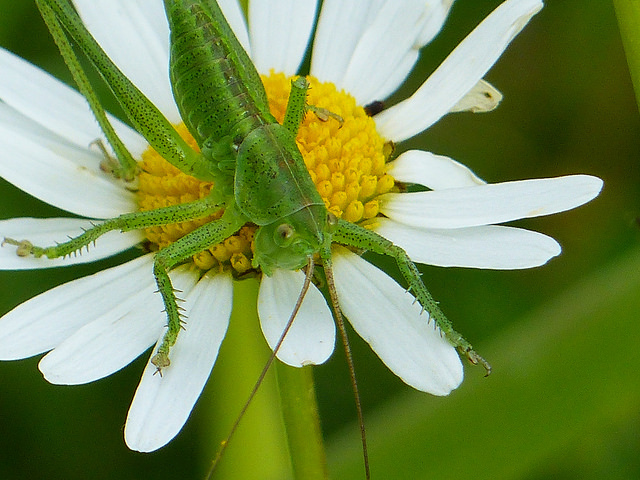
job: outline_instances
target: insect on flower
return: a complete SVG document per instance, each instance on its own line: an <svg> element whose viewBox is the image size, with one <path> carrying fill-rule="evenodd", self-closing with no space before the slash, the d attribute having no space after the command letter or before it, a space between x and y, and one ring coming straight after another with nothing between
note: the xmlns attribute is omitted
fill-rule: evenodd
<svg viewBox="0 0 640 480"><path fill-rule="evenodd" d="M453 160L408 152L390 163L390 143L370 131L387 124L388 138L398 142L411 135L417 124L409 114L406 123L415 123L400 134L393 134L392 114L407 107L402 104L378 113L377 98L363 98L375 120L350 97L311 77L290 78L275 74L261 78L215 1L178 0L164 2L171 34L170 82L182 125L173 125L109 59L65 0L41 0L37 2L82 92L86 95L117 160L104 156L103 169L124 180L139 179L139 209L105 220L63 244L41 247L17 238L4 240L30 256L58 261L118 231L144 230L155 252L125 267L155 279L166 313L166 328L161 334L138 392L146 382L170 382L171 372L179 368L176 350L195 327L195 315L182 316L178 295L188 299L214 281L229 286L232 276L261 275L260 314L265 337L279 359L293 366L322 363L333 351L335 331L331 310L317 288L310 282L314 264L322 266L338 326L343 312L386 364L410 386L439 395L446 395L462 381L462 368L456 348L473 363L487 364L453 328L427 290L410 256L422 259L432 251L407 237L420 238L424 229L440 244L455 237L463 245L532 238L544 253L529 263L494 268L522 268L542 263L558 253L556 241L535 233L491 224L577 207L597 195L602 182L588 176L488 185ZM68 44L68 33L106 80L136 131L142 135L150 148L140 154L128 153L120 124L109 121ZM161 447L179 431L191 408L158 440L150 440L134 420L139 412L135 398L124 435L132 448L148 451ZM501 50L542 4L537 1L510 1L502 9L503 21L509 25ZM363 251L389 256L395 261L411 294L357 254ZM60 366L55 357L65 348L56 348L40 363L45 375ZM488 85L476 78L461 96L487 92ZM398 187L402 183L420 183L431 191L406 194ZM193 263L200 273L188 282L176 282ZM128 354L134 358L153 343L147 338ZM18 309L3 318L14 323L27 307ZM200 374L206 378L217 353L217 346L212 359ZM467 106L457 100L458 109L475 109L476 101ZM223 302L222 315L228 318L229 302ZM295 305L300 311L286 322ZM33 354L48 350L57 345L46 345ZM267 94L274 90L281 92L275 99ZM338 141L341 156L333 156ZM92 380L109 373L92 373ZM196 192L183 193L184 184ZM269 301L287 297L288 303ZM352 299L355 285L360 298ZM460 206L453 216L451 206Z"/></svg>

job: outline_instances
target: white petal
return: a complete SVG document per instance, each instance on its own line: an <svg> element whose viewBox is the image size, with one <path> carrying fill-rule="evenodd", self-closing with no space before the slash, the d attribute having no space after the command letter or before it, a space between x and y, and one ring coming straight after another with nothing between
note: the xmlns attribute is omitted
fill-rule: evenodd
<svg viewBox="0 0 640 480"><path fill-rule="evenodd" d="M104 137L84 97L76 91L42 70L0 47L0 99L7 104L2 106L4 110L9 110L9 106L36 124L80 147L87 148L91 142ZM147 145L143 138L132 129L111 115L110 120L116 131L125 144L136 158L143 152ZM3 117L1 123L11 125L11 119ZM13 121L21 121L14 118Z"/></svg>
<svg viewBox="0 0 640 480"><path fill-rule="evenodd" d="M427 2L429 5L430 12L429 17L417 42L418 45L423 46L430 42L441 30L445 22L451 8L453 4L454 0L436 0Z"/></svg>
<svg viewBox="0 0 640 480"><path fill-rule="evenodd" d="M376 91L368 95L368 99L362 96L364 101L360 105L366 105L380 99L385 99L395 92L397 88L404 83L414 66L419 55L417 51L412 50L406 54L403 58L398 59L397 65L390 70L385 72L386 79L380 81ZM359 90L361 87L351 87ZM365 83L364 78L361 82Z"/></svg>
<svg viewBox="0 0 640 480"><path fill-rule="evenodd" d="M162 2L143 0L74 0L74 4L86 26L107 54L127 77L154 103L170 122L177 123L181 121L177 108L174 102L168 76L169 44L169 30Z"/></svg>
<svg viewBox="0 0 640 480"><path fill-rule="evenodd" d="M278 72L283 72L288 75L293 75L297 72L306 51L314 24L317 6L317 0L292 0L275 2L267 0L252 0L249 4L249 22L252 50L252 59L258 71L267 74L272 69Z"/></svg>
<svg viewBox="0 0 640 480"><path fill-rule="evenodd" d="M84 248L80 254L64 258L50 259L46 258L20 257L16 254L16 246L5 243L0 249L0 270L17 270L47 268L93 262L116 254L126 250L141 242L144 238L144 234L138 231L126 232L114 231L101 236L94 245L89 245L89 249ZM19 241L27 239L34 245L45 247L58 243L79 235L86 229L91 228L92 222L86 219L58 218L37 219L33 218L16 218L0 221L0 239L10 238Z"/></svg>
<svg viewBox="0 0 640 480"><path fill-rule="evenodd" d="M537 232L517 228L491 225L456 229L423 229L406 226L385 218L378 218L373 229L381 235L404 249L414 262L445 267L462 267L488 269L517 269L530 268L542 265L552 258L560 254L561 250L560 245L552 238Z"/></svg>
<svg viewBox="0 0 640 480"><path fill-rule="evenodd" d="M81 328L55 348L40 361L39 368L47 381L54 384L67 385L84 384L108 376L126 366L156 342L166 323L166 316L161 296L156 292L157 288L152 273L148 272L141 284L136 286L137 290L133 292L121 291L108 294L113 304L113 308L99 316Z"/></svg>
<svg viewBox="0 0 640 480"><path fill-rule="evenodd" d="M324 0L318 21L314 40L310 74L314 76L323 82L333 82L340 88L349 63L356 48L363 32L371 21L370 14L376 10L375 4L380 3L373 0L363 0L356 2L345 2L341 0Z"/></svg>
<svg viewBox="0 0 640 480"><path fill-rule="evenodd" d="M438 395L447 395L460 384L463 378L462 365L454 347L444 338L426 313L421 314L421 308L410 294L383 272L356 255L340 247L334 251L334 275L341 309L359 335L365 340L388 367L405 382L416 389Z"/></svg>
<svg viewBox="0 0 640 480"><path fill-rule="evenodd" d="M433 190L478 186L486 183L476 176L469 168L458 162L449 158L418 150L410 150L402 154L396 159L388 164L388 173L393 176L395 180L406 183L422 185Z"/></svg>
<svg viewBox="0 0 640 480"><path fill-rule="evenodd" d="M335 341L335 327L331 312L324 297L315 285L311 284L298 313L277 354L278 358L286 364L296 367L312 364L320 364L325 362L333 352ZM289 320L290 316L299 297L305 275L300 271L291 271L276 269L271 277L263 276L260 287L258 301L258 311L262 329L269 346L274 350Z"/></svg>
<svg viewBox="0 0 640 480"><path fill-rule="evenodd" d="M499 104L503 97L501 93L493 86L484 80L480 80L466 95L449 110L449 113L467 111L475 113L482 113L494 110Z"/></svg>
<svg viewBox="0 0 640 480"><path fill-rule="evenodd" d="M395 142L400 142L409 138L426 129L448 112L481 80L512 40L521 30L533 15L543 7L541 0L507 0L486 18L472 33L468 35L427 80L410 98L378 114L375 118L378 129L383 136Z"/></svg>
<svg viewBox="0 0 640 480"><path fill-rule="evenodd" d="M129 411L125 428L125 441L132 450L147 452L153 451L165 445L178 433L186 421L209 376L227 328L232 306L232 281L230 276L225 274L213 275L209 273L203 277L186 297L187 323L170 353L171 365L162 371L162 376L156 374L156 367L149 363L145 370Z"/></svg>
<svg viewBox="0 0 640 480"><path fill-rule="evenodd" d="M454 0L440 0L423 2L406 1L386 2L386 8L381 1L341 2L324 1L323 7L315 37L311 70L311 74L325 81L331 81L355 96L361 105L386 98L402 84L415 64L419 49L431 40L441 29ZM394 15L400 16L400 22L387 21ZM404 42L396 41L400 35ZM381 13L383 6L388 10ZM407 22L411 27L405 28Z"/></svg>
<svg viewBox="0 0 640 480"><path fill-rule="evenodd" d="M602 188L602 182L599 178L586 175L573 175L561 177L518 181L415 193L387 194L379 197L382 212L391 219L409 226L425 228L460 228L506 222L519 219L547 215L575 208L595 198Z"/></svg>
<svg viewBox="0 0 640 480"><path fill-rule="evenodd" d="M236 37L249 56L252 57L252 52L248 32L244 15L238 0L219 0L218 3L225 18L232 29Z"/></svg>
<svg viewBox="0 0 640 480"><path fill-rule="evenodd" d="M52 349L89 322L117 308L117 303L112 299L132 294L145 286L152 275L152 255L147 255L122 265L66 283L41 294L18 306L0 319L0 360L12 360L26 358Z"/></svg>
<svg viewBox="0 0 640 480"><path fill-rule="evenodd" d="M354 95L359 104L364 105L376 100L381 100L389 96L405 80L418 58L420 48L424 45L421 40L428 25L437 17L436 25L445 19L448 8L440 2L434 4L419 0L385 1L377 10L375 18L371 18L361 36L339 86ZM373 12L367 14L371 17Z"/></svg>
<svg viewBox="0 0 640 480"><path fill-rule="evenodd" d="M45 130L38 127L15 111L0 102L0 142L3 146L0 168L0 176L24 191L54 206L82 216L98 218L107 218L135 210L137 205L134 193L127 190L110 176L100 170L101 154L68 142ZM28 130L29 124L33 126L33 130Z"/></svg>

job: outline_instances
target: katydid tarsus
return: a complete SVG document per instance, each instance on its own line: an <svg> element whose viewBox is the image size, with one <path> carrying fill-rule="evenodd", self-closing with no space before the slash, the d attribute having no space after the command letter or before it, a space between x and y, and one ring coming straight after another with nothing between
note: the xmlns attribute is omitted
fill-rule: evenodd
<svg viewBox="0 0 640 480"><path fill-rule="evenodd" d="M171 31L171 82L175 99L185 125L200 147L200 153L193 150L154 106L118 69L90 35L67 0L35 0L81 90L87 97L118 160L117 175L128 180L135 176L135 164L110 126L67 39L68 34L100 73L120 103L130 122L162 157L183 172L203 181L213 181L216 187L208 197L180 205L122 215L99 224L67 242L47 247L32 246L29 242L6 239L5 243L18 244L20 253L55 258L77 253L110 230L127 231L206 217L224 208L223 217L205 224L156 253L153 272L166 309L168 327L160 346L151 361L159 371L170 367L170 352L183 326L179 305L168 274L171 269L212 245L221 242L249 223L257 226L253 250L252 268L268 276L276 269L298 270L306 267L309 276L315 261L324 268L337 323L346 341L331 272L331 245L335 244L392 257L415 298L434 321L444 336L473 363L481 363L490 372L489 366L453 328L425 287L413 262L402 249L370 230L337 218L328 211L307 170L295 139L301 120L311 107L305 103L308 81L302 76L293 81L287 112L282 126L271 114L262 82L250 59L234 35L215 0L164 0ZM336 121L336 116L329 112L327 121Z"/></svg>

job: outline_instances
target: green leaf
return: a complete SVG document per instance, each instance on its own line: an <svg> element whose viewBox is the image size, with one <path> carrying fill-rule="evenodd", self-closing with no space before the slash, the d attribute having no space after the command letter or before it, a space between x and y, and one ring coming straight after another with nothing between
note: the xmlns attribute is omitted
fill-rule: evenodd
<svg viewBox="0 0 640 480"><path fill-rule="evenodd" d="M619 25L620 32L622 39L636 96L637 103L640 107L640 27L640 0L614 0L614 4Z"/></svg>

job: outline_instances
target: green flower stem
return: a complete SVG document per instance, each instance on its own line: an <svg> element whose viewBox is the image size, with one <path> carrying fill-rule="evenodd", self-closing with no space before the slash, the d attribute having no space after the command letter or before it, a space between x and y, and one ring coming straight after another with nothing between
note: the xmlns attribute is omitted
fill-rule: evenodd
<svg viewBox="0 0 640 480"><path fill-rule="evenodd" d="M260 329L256 306L259 283L254 279L234 282L234 296L233 311L228 329L205 394L198 404L206 406L203 423L203 457L207 471L230 431L271 354ZM268 373L230 442L211 478L217 480L291 479L291 467L280 405L280 398L273 368Z"/></svg>
<svg viewBox="0 0 640 480"><path fill-rule="evenodd" d="M295 478L301 480L324 480L328 478L328 474L322 434L320 426L313 378L312 367L295 368L276 361L276 373L280 393L283 416L285 424L289 448Z"/></svg>
<svg viewBox="0 0 640 480"><path fill-rule="evenodd" d="M291 467L294 471L293 478L299 480L324 480L328 478L324 446L320 427L311 367L295 368L287 366L276 360L264 380L224 453L211 478L220 480L287 479L292 477ZM234 282L233 310L228 330L206 391L199 403L206 406L204 425L203 454L207 470L230 431L271 354L260 329L256 306L259 284L255 279Z"/></svg>
<svg viewBox="0 0 640 480"><path fill-rule="evenodd" d="M638 105L640 106L640 0L613 0L618 21L620 31L635 92Z"/></svg>

